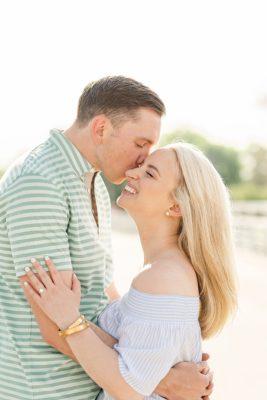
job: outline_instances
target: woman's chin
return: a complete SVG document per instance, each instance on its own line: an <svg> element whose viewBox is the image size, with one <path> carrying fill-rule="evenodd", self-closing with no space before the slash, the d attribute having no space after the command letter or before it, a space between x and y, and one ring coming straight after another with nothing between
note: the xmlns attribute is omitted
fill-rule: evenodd
<svg viewBox="0 0 267 400"><path fill-rule="evenodd" d="M124 190L123 190L119 196L116 201L117 206L124 209L124 210L128 211L134 206L132 205L136 203L134 202L133 204L133 198L135 201L135 199L137 195L135 194L131 194Z"/></svg>
<svg viewBox="0 0 267 400"><path fill-rule="evenodd" d="M116 202L117 206L121 208L125 209L124 205L123 204L122 195L121 195L117 198Z"/></svg>

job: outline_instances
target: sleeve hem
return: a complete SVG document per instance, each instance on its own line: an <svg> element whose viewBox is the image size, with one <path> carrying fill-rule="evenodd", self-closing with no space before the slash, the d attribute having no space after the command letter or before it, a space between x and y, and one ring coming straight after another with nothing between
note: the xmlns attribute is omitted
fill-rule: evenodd
<svg viewBox="0 0 267 400"><path fill-rule="evenodd" d="M143 388L135 383L132 382L127 375L123 370L122 364L122 360L120 356L119 357L118 359L119 363L119 370L122 377L129 386L139 394L143 396L150 396L153 392L155 388L156 387L151 388L150 390Z"/></svg>

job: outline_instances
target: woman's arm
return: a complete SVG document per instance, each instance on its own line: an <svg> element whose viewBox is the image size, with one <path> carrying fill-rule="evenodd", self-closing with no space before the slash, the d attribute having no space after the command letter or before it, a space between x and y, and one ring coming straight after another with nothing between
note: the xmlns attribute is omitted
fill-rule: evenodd
<svg viewBox="0 0 267 400"><path fill-rule="evenodd" d="M66 337L66 340L73 352L76 356L79 363L90 377L101 387L110 394L111 397L117 400L123 400L128 399L135 400L139 400L143 399L143 396L139 394L129 385L125 381L120 373L118 361L118 353L114 350L106 346L95 334L90 327L89 328L81 332Z"/></svg>

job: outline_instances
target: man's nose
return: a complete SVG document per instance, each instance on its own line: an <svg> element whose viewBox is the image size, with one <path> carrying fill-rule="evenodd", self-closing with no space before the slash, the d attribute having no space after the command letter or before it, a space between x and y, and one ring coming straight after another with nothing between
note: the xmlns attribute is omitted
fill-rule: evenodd
<svg viewBox="0 0 267 400"><path fill-rule="evenodd" d="M142 149L142 150L139 155L138 160L138 165L142 165L150 153L151 149L151 145L149 144L145 145Z"/></svg>
<svg viewBox="0 0 267 400"><path fill-rule="evenodd" d="M143 154L139 156L136 162L137 167L141 166L144 162L148 154Z"/></svg>

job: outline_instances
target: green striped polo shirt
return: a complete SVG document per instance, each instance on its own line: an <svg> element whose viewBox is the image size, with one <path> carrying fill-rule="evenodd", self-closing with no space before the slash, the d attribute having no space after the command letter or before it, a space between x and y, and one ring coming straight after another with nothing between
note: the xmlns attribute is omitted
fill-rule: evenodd
<svg viewBox="0 0 267 400"><path fill-rule="evenodd" d="M82 289L81 312L94 322L108 301L104 289L112 283L111 226L110 203L109 195L101 177L98 173L95 182L95 195L97 204L99 228L95 222L85 182L85 178L92 168L73 144L66 139L61 131L52 130L47 140L13 165L0 180L0 400L54 400L65 399L88 400L96 398L99 388L86 374L78 364L45 343L42 338L34 316L26 300L18 278L25 274L24 270L33 256L42 261L45 255L51 256L59 270L74 270L80 280Z"/></svg>

